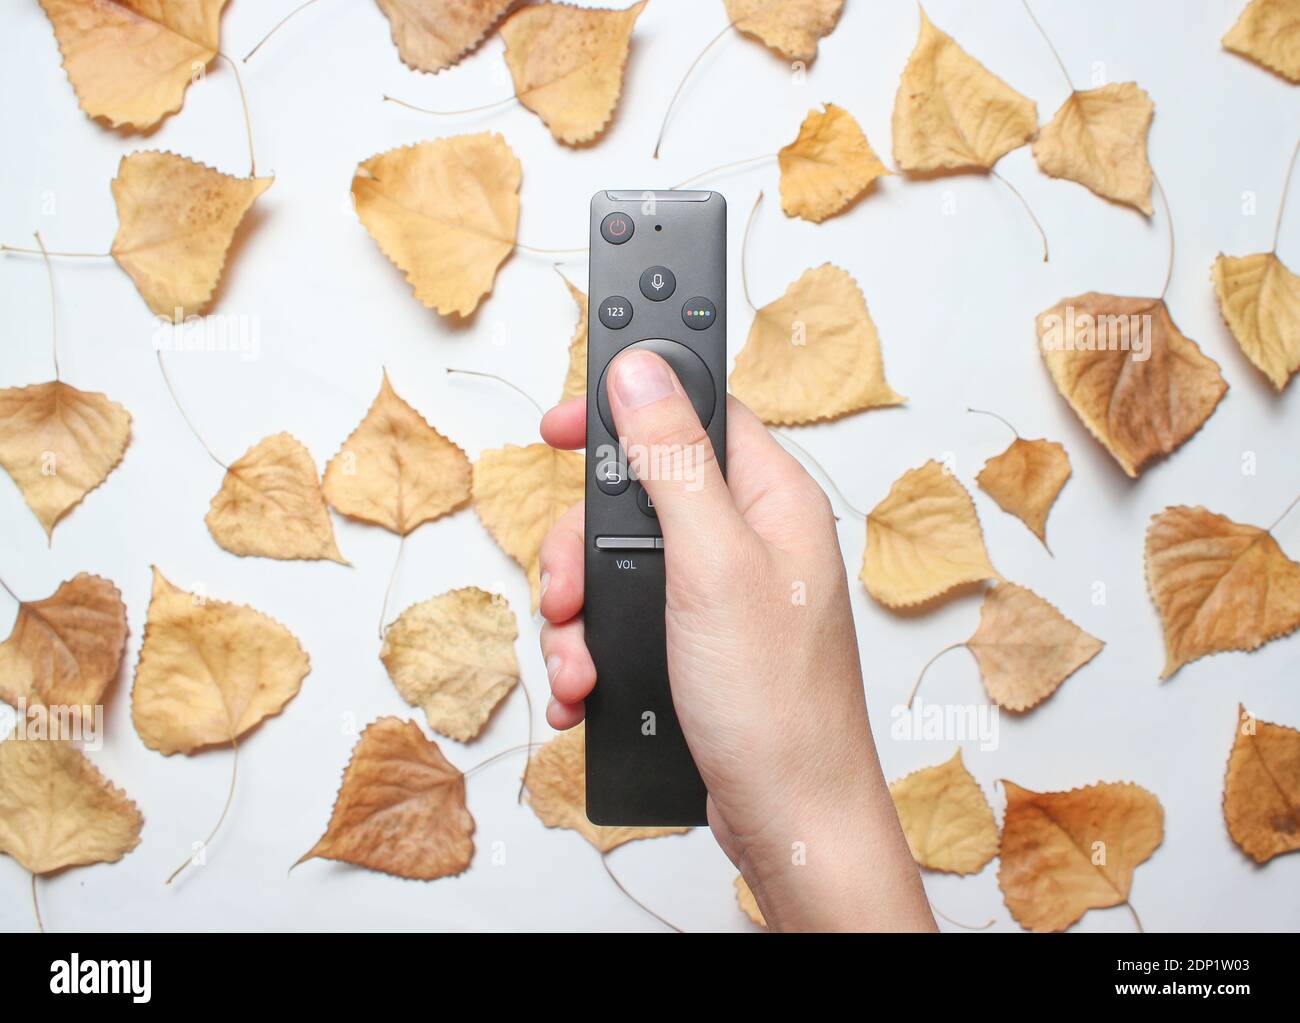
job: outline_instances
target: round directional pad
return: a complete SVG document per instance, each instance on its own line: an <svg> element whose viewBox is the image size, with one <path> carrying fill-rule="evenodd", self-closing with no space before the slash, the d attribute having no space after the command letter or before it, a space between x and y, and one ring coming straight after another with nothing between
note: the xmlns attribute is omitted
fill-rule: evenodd
<svg viewBox="0 0 1300 1023"><path fill-rule="evenodd" d="M632 348L647 349L662 357L671 367L678 377L691 400L703 426L707 429L715 410L716 402L715 383L707 366L695 352L679 342L661 338L652 338L639 341L621 350L615 357ZM597 407L601 420L611 437L618 438L611 412L607 388L608 364L601 374L597 395Z"/></svg>

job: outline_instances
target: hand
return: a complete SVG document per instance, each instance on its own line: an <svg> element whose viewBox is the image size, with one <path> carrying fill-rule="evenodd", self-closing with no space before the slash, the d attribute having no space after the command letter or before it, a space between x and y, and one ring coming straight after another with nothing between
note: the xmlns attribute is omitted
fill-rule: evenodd
<svg viewBox="0 0 1300 1023"><path fill-rule="evenodd" d="M722 478L711 445L678 379L659 356L640 350L619 355L608 372L611 411L637 476L651 495L665 541L667 659L675 710L709 793L708 822L723 850L743 873L773 929L934 929L933 918L880 769L868 720L846 578L831 508L822 490L743 404L728 398L727 481ZM553 694L546 717L555 728L566 729L583 720L583 700L599 682L583 636L584 539L581 503L556 523L541 547L543 625L541 643ZM546 413L541 428L543 438L556 448L577 449L585 444L585 398L568 401Z"/></svg>

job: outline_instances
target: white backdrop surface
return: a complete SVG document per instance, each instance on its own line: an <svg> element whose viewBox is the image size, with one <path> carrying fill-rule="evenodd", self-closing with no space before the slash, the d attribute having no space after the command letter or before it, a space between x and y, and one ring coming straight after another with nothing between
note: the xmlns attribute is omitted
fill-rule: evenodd
<svg viewBox="0 0 1300 1023"><path fill-rule="evenodd" d="M1164 209L1151 221L1038 171L1026 146L998 165L1038 213L1052 244L1048 265L1024 210L998 182L973 174L917 183L893 176L847 214L817 226L781 214L774 160L706 180L730 200L730 356L742 346L751 318L742 298L739 251L746 216L760 188L768 193L751 235L749 287L756 302L771 301L805 269L833 260L860 281L881 336L888 379L909 404L794 432L859 508L874 505L903 471L947 454L975 498L994 564L1108 643L1103 653L1028 717L1003 716L996 750L962 742L966 762L1001 815L1000 777L1043 791L1128 779L1157 793L1167 814L1165 844L1137 871L1132 900L1150 931L1300 928L1300 855L1256 867L1228 838L1220 802L1238 701L1264 720L1300 725L1300 637L1195 662L1161 685L1162 633L1143 583L1142 542L1148 517L1170 504L1203 504L1238 521L1268 526L1300 488L1300 385L1279 396L1245 360L1220 319L1208 274L1215 254L1267 251L1300 110L1297 88L1219 47L1244 0L1039 0L1035 9L1078 83L1136 80L1157 103L1149 149L1174 214L1178 252L1168 302L1178 326L1220 364L1232 389L1198 437L1136 481L1128 480L1056 393L1034 345L1033 316L1063 297L1090 290L1156 295L1167 266ZM42 910L51 929L652 929L660 926L620 895L577 833L547 829L516 800L518 754L468 780L478 853L468 874L425 885L318 860L286 873L323 830L358 727L385 713L415 718L383 673L375 629L398 538L336 517L337 540L353 566L237 558L216 547L202 521L222 476L189 433L162 384L151 345L153 319L127 277L109 261L56 262L63 379L119 400L133 415L133 438L120 468L57 528L51 547L8 476L0 477L0 574L24 598L40 598L80 570L112 578L125 594L131 630L121 678L109 693L106 745L92 760L137 802L147 818L141 845L119 864L73 870L41 883ZM725 20L720 1L652 0L637 27L620 110L600 144L575 151L556 144L538 119L519 106L440 120L380 101L385 92L431 108L469 108L509 94L499 38L436 78L402 66L377 6L367 0L323 0L285 27L244 69L261 171L276 178L241 230L213 310L257 319L260 356L172 352L170 374L194 424L227 463L263 436L287 429L306 443L322 467L364 414L387 366L396 390L470 453L537 438L532 407L492 382L444 374L446 366L501 372L545 403L559 395L576 311L548 256L516 252L475 317L457 326L423 308L350 211L349 184L357 162L392 147L456 132L499 130L523 161L521 241L546 248L585 245L587 199L596 188L664 188L714 165L772 152L792 139L807 109L827 100L847 107L888 161L893 93L918 31L915 3L851 1L803 82L758 42L732 34L709 52L685 89L658 162L649 159L661 113L684 69ZM5 4L0 84L0 240L24 246L38 228L51 249L105 251L117 225L108 185L123 154L156 146L244 175L248 165L235 79L219 61L187 94L183 110L146 139L108 131L78 110L47 20L35 2ZM180 586L259 608L292 628L313 659L300 695L243 744L236 801L204 867L162 884L219 815L230 771L229 752L165 758L145 748L131 727L128 697L147 610L151 563ZM863 522L837 501L875 729L888 778L949 758L955 743L890 740L890 716L930 654L974 631L980 599L966 595L920 617L898 617L871 601L856 578L865 540ZM524 577L466 509L409 537L391 610L469 583L505 593L520 619L519 654L542 738L546 682ZM609 862L631 890L683 929L749 930L732 897L732 870L707 831L619 848ZM1068 92L1051 54L1016 0L929 0L930 18L1050 117ZM1011 439L996 420L966 414L967 406L997 409L1027 436L1063 441L1075 467L1047 526L1055 558L972 483L981 465ZM49 301L40 259L0 257L0 386L50 380ZM996 861L975 877L926 876L933 904L954 919L1016 930L996 887ZM473 746L437 740L462 769L525 740L524 699L514 693ZM235 0L223 20L223 48L241 55L298 0ZM985 699L972 660L955 652L931 668L922 696L962 704ZM32 928L25 871L0 857L0 929ZM1120 908L1088 913L1078 930L1131 930ZM1300 208L1283 227L1280 255L1300 265ZM1276 530L1283 549L1300 558L1300 514ZM565 272L585 286L585 256L563 256ZM4 598L0 626L5 633L17 609Z"/></svg>

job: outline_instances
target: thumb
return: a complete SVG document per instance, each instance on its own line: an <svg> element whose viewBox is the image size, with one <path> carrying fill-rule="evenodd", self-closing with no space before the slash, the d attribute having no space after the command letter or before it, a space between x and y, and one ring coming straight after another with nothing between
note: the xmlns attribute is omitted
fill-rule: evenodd
<svg viewBox="0 0 1300 1023"><path fill-rule="evenodd" d="M686 549L703 544L713 545L724 530L730 530L742 523L724 479L711 441L679 379L665 360L651 352L636 348L615 358L608 375L608 395L619 438L635 474L651 498L665 538L665 548Z"/></svg>

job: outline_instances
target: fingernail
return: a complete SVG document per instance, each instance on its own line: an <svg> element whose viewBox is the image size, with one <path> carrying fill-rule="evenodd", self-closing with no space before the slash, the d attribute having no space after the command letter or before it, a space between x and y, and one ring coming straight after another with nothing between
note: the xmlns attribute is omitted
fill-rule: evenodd
<svg viewBox="0 0 1300 1023"><path fill-rule="evenodd" d="M546 668L549 682L553 683L562 665L562 659L557 655L553 655L546 660Z"/></svg>
<svg viewBox="0 0 1300 1023"><path fill-rule="evenodd" d="M614 367L614 384L618 398L626 408L637 409L672 394L674 390L672 378L663 360L649 353L633 351L618 359Z"/></svg>
<svg viewBox="0 0 1300 1023"><path fill-rule="evenodd" d="M551 580L551 575L548 570L542 574L540 580L540 587L539 600L545 596Z"/></svg>

